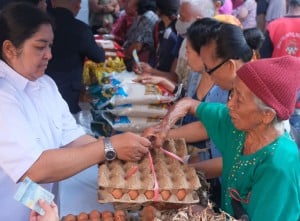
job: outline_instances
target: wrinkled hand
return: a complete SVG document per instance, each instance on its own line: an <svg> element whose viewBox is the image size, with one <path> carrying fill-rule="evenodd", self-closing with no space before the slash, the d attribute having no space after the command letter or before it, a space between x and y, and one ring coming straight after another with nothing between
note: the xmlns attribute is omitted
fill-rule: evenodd
<svg viewBox="0 0 300 221"><path fill-rule="evenodd" d="M116 150L118 159L126 161L138 161L142 159L144 155L148 153L149 149L151 146L151 142L147 139L136 134L130 132L126 132L126 133L115 135L110 138L112 144Z"/></svg>
<svg viewBox="0 0 300 221"><path fill-rule="evenodd" d="M142 136L148 138L151 142L153 148L158 148L162 147L162 146L164 142L167 137L168 133L168 131L165 127L164 129L160 124L158 125L154 125L156 126L149 127L145 129Z"/></svg>
<svg viewBox="0 0 300 221"><path fill-rule="evenodd" d="M32 210L30 214L30 216L29 220L32 221L59 221L58 210L57 206L53 201L50 205L48 204L43 200L39 200L39 204L42 209L44 209L45 213L43 216Z"/></svg>

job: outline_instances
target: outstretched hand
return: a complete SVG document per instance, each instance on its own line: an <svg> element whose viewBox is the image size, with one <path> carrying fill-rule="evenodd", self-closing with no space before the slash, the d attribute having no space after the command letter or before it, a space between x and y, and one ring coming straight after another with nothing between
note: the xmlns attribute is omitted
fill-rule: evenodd
<svg viewBox="0 0 300 221"><path fill-rule="evenodd" d="M145 129L142 136L148 138L151 143L151 147L156 148L161 148L164 142L167 137L168 133L168 130L164 130L164 128L162 128L160 124L158 125L154 125L156 126L149 127Z"/></svg>
<svg viewBox="0 0 300 221"><path fill-rule="evenodd" d="M32 210L30 214L30 216L29 220L32 221L59 221L58 210L57 206L53 201L50 205L42 199L38 202L40 206L45 212L45 213L43 216L36 212Z"/></svg>

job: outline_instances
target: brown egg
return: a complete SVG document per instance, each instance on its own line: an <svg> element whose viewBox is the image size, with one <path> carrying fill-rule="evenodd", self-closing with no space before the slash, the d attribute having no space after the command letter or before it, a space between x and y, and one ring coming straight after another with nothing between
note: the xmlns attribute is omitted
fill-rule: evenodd
<svg viewBox="0 0 300 221"><path fill-rule="evenodd" d="M101 215L99 212L100 211L94 210L92 210L89 215L90 220L91 219L95 219L93 218L97 219L96 218L100 219Z"/></svg>
<svg viewBox="0 0 300 221"><path fill-rule="evenodd" d="M95 220L93 221L99 221L97 220L104 221L114 221L114 218L112 217L107 217L103 218Z"/></svg>
<svg viewBox="0 0 300 221"><path fill-rule="evenodd" d="M186 196L186 191L183 189L182 189L178 190L178 192L176 194L178 200L180 201L184 200L184 199Z"/></svg>
<svg viewBox="0 0 300 221"><path fill-rule="evenodd" d="M115 213L114 218L115 216L114 220L117 221L126 221L126 215L124 211L122 210L116 210Z"/></svg>
<svg viewBox="0 0 300 221"><path fill-rule="evenodd" d="M106 218L113 218L113 216L112 212L108 211L103 211L101 215L102 219L104 220Z"/></svg>
<svg viewBox="0 0 300 221"><path fill-rule="evenodd" d="M160 191L162 192L160 193L162 197L162 199L166 201L167 200L168 200L171 195L170 191L166 190L162 190L164 191Z"/></svg>
<svg viewBox="0 0 300 221"><path fill-rule="evenodd" d="M154 214L155 212L154 207L150 206L145 206L147 207L144 207L140 214L141 216L141 220L146 221L153 221L155 217L154 218Z"/></svg>
<svg viewBox="0 0 300 221"><path fill-rule="evenodd" d="M153 199L154 195L154 191L152 190L148 190L143 194L145 195L147 199Z"/></svg>
<svg viewBox="0 0 300 221"><path fill-rule="evenodd" d="M80 221L88 221L88 214L83 212L81 213L77 216L77 220Z"/></svg>
<svg viewBox="0 0 300 221"><path fill-rule="evenodd" d="M101 219L99 218L90 218L90 221L101 221Z"/></svg>
<svg viewBox="0 0 300 221"><path fill-rule="evenodd" d="M63 218L63 221L76 221L76 217L74 215L70 214L66 216Z"/></svg>
<svg viewBox="0 0 300 221"><path fill-rule="evenodd" d="M121 189L116 188L114 189L113 190L111 193L112 195L115 199L120 199L123 195L123 193Z"/></svg>
<svg viewBox="0 0 300 221"><path fill-rule="evenodd" d="M137 190L130 190L128 193L129 197L130 195L131 200L134 200L138 197L139 193Z"/></svg>

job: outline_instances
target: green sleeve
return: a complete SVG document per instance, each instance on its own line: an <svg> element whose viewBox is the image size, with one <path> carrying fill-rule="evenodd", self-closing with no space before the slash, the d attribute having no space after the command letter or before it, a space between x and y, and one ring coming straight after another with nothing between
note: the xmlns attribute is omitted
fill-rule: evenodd
<svg viewBox="0 0 300 221"><path fill-rule="evenodd" d="M231 143L233 139L231 135L230 131L234 130L230 117L228 113L228 109L225 104L217 103L207 103L203 102L197 107L196 114L196 115L201 122L202 122L205 127L210 138L221 152L223 154L225 149Z"/></svg>

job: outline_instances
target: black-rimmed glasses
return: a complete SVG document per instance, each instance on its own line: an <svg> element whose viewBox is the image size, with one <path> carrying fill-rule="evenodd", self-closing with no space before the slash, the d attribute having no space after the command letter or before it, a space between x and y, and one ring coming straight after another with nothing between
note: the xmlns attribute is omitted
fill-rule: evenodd
<svg viewBox="0 0 300 221"><path fill-rule="evenodd" d="M230 59L227 59L225 60L213 68L209 69L204 65L205 71L207 73L210 75L214 74L212 73L214 72L218 69Z"/></svg>

